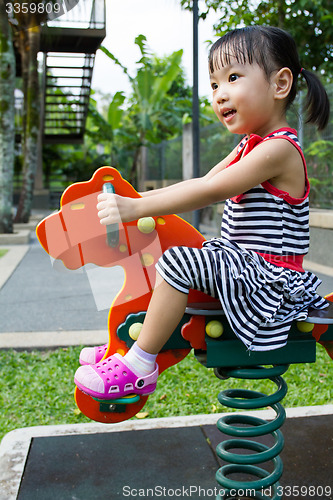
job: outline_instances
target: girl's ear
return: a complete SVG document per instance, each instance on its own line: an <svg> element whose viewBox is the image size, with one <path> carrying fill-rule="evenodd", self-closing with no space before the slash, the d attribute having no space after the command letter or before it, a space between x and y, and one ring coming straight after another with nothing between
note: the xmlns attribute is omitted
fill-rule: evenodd
<svg viewBox="0 0 333 500"><path fill-rule="evenodd" d="M274 82L275 96L276 99L285 99L289 94L293 81L293 77L292 73L290 69L286 67L279 69L274 78Z"/></svg>

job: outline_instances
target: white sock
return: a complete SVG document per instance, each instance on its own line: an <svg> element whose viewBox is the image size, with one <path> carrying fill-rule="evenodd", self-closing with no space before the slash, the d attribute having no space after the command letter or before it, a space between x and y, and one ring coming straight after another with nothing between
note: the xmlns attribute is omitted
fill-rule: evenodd
<svg viewBox="0 0 333 500"><path fill-rule="evenodd" d="M155 369L155 362L157 355L148 353L144 351L138 346L136 342L135 342L129 351L125 354L124 359L129 363L132 368L133 366L133 371L139 375L145 376L151 374Z"/></svg>

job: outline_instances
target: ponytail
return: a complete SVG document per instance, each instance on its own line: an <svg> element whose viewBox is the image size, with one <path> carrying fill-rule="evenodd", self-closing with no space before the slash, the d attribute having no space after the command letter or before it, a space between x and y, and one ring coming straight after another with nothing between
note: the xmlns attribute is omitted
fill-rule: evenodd
<svg viewBox="0 0 333 500"><path fill-rule="evenodd" d="M319 130L321 130L325 128L328 122L330 114L330 102L328 96L324 87L317 75L312 72L302 68L300 73L305 79L308 89L308 91L304 108L307 113L306 123L312 123L316 125Z"/></svg>

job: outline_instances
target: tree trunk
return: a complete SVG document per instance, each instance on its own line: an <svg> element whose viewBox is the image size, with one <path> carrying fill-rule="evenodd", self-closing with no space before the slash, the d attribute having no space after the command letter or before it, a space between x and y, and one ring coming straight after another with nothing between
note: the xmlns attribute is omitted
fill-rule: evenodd
<svg viewBox="0 0 333 500"><path fill-rule="evenodd" d="M16 215L15 222L28 222L30 217L33 198L34 185L37 165L38 145L38 138L40 123L40 104L37 55L39 50L40 42L40 26L25 30L21 30L18 35L19 37L19 44L22 61L22 74L23 80L24 102L23 137L22 143L23 159L23 183Z"/></svg>
<svg viewBox="0 0 333 500"><path fill-rule="evenodd" d="M278 22L278 27L282 29L284 28L285 24L286 7L286 3L285 0L278 0L277 6Z"/></svg>
<svg viewBox="0 0 333 500"><path fill-rule="evenodd" d="M140 177L139 168L139 164L141 149L146 142L145 140L146 134L145 135L145 130L141 130L139 134L138 143L135 150L131 167L129 174L129 181L138 191L139 187L139 181Z"/></svg>
<svg viewBox="0 0 333 500"><path fill-rule="evenodd" d="M138 188L138 181L137 183L138 177L138 163L140 152L140 147L138 146L134 153L133 161L131 167L129 174L129 181L137 190Z"/></svg>
<svg viewBox="0 0 333 500"><path fill-rule="evenodd" d="M13 233L13 227L12 215L13 193L14 150L15 143L15 111L14 100L15 78L15 58L11 32L4 4L1 0L0 5L0 233Z"/></svg>

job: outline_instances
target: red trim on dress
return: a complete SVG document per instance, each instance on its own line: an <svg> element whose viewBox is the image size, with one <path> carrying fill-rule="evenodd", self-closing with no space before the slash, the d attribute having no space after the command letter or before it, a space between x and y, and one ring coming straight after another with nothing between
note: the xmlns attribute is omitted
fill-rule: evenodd
<svg viewBox="0 0 333 500"><path fill-rule="evenodd" d="M267 261L279 267L282 267L290 269L301 272L305 272L302 266L303 264L303 255L275 255L256 252L261 256Z"/></svg>
<svg viewBox="0 0 333 500"><path fill-rule="evenodd" d="M238 151L236 156L230 163L228 167L236 163L244 156L251 152L254 148L256 146L265 140L278 139L286 139L297 149L301 156L303 163L305 174L305 195L301 198L295 198L290 196L288 192L278 189L267 181L263 182L261 185L266 191L275 196L283 199L288 203L294 205L302 203L309 195L310 187L308 179L306 163L302 149L287 135L281 135L273 136L269 134L263 138L255 134L251 134L242 148ZM272 133L287 131L297 136L297 130L286 127L277 130ZM231 198L235 203L239 203L244 195L241 194Z"/></svg>

